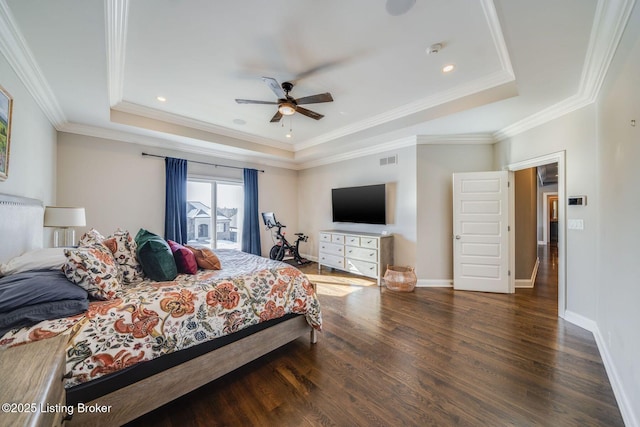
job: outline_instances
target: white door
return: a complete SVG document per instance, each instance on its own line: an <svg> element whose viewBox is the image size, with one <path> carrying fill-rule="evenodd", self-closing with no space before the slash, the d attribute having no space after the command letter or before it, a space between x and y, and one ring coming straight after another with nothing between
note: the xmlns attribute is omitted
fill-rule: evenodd
<svg viewBox="0 0 640 427"><path fill-rule="evenodd" d="M510 230L513 196L513 188L508 185L512 174L508 171L491 172L457 173L453 175L453 209L454 289L475 291L509 293L514 293L514 283L509 271L513 269L510 254L510 248L513 244L513 234Z"/></svg>

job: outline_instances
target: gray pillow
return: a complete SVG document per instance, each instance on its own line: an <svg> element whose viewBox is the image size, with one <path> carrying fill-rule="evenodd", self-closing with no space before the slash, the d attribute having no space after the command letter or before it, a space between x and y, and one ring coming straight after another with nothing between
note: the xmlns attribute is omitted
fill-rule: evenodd
<svg viewBox="0 0 640 427"><path fill-rule="evenodd" d="M9 312L22 307L46 302L68 300L87 300L87 291L69 281L61 271L45 270L37 270L18 273L0 278L0 313Z"/></svg>
<svg viewBox="0 0 640 427"><path fill-rule="evenodd" d="M0 279L0 336L13 329L30 326L44 320L49 320L71 316L85 312L88 308L88 295L85 290L67 280L62 271L42 270L17 273Z"/></svg>

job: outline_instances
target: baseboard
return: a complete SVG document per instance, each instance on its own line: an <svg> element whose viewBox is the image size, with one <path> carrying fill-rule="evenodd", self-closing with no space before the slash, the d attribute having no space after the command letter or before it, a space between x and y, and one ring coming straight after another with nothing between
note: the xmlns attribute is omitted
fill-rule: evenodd
<svg viewBox="0 0 640 427"><path fill-rule="evenodd" d="M565 320L571 323L589 331L593 333L597 330L597 324L592 320L576 313L566 310L564 316L564 320Z"/></svg>
<svg viewBox="0 0 640 427"><path fill-rule="evenodd" d="M315 262L319 261L317 260L319 259L315 256L304 254L301 253L300 256L305 259Z"/></svg>
<svg viewBox="0 0 640 427"><path fill-rule="evenodd" d="M627 427L640 427L640 414L634 414L634 408L623 389L619 374L616 369L608 349L606 342L599 329L596 324L596 330L592 331L602 359L610 383L624 422Z"/></svg>
<svg viewBox="0 0 640 427"><path fill-rule="evenodd" d="M598 327L596 322L576 313L566 310L564 319L569 322L593 333L597 346L617 403L626 426L633 427L640 427L639 418L640 414L636 415L634 412L634 408L622 387L622 383L619 375L616 369L606 343Z"/></svg>
<svg viewBox="0 0 640 427"><path fill-rule="evenodd" d="M535 283L535 278L536 280L538 270L539 268L540 262L539 258L537 258L533 269L532 274L530 279L516 279L515 282L515 288L533 288Z"/></svg>
<svg viewBox="0 0 640 427"><path fill-rule="evenodd" d="M449 280L445 279L441 280L421 279L420 278L417 282L416 287L445 287L452 288L453 286L453 280Z"/></svg>

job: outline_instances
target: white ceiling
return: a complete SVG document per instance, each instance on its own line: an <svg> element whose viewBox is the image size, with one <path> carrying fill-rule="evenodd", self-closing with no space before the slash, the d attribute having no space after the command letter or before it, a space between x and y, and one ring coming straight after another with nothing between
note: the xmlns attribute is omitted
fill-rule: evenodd
<svg viewBox="0 0 640 427"><path fill-rule="evenodd" d="M232 1L188 0L61 0L45 2L38 0L0 0L0 19L7 29L0 31L0 47L59 130L296 168L304 167L416 141L488 142L574 109L593 98L634 0L418 0L406 14L390 16L383 0L316 1L256 0ZM276 96L262 80L261 75L296 83L291 95L296 98L329 91L335 102L304 106L325 116L319 122L299 114L270 124L276 105L236 104L236 98L276 101ZM434 42L444 45L440 53L427 55L425 51ZM455 64L454 72L445 74L440 70L444 64ZM158 95L168 99L159 103Z"/></svg>

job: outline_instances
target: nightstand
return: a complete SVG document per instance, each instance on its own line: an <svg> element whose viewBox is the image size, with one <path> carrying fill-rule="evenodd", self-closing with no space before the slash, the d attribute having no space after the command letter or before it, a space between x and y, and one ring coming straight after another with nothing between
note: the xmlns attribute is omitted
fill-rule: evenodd
<svg viewBox="0 0 640 427"><path fill-rule="evenodd" d="M36 342L14 347L0 351L0 382L2 386L0 390L0 425L33 426L61 426L66 415L65 408L65 391L63 385L63 379L66 358L65 351L69 336L62 335Z"/></svg>

